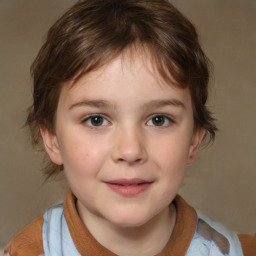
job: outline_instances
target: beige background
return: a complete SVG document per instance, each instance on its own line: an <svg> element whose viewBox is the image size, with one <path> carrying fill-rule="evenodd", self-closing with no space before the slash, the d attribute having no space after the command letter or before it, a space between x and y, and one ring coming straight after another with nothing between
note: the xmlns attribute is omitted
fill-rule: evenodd
<svg viewBox="0 0 256 256"><path fill-rule="evenodd" d="M212 96L209 104L216 114L218 120L219 132L215 143L211 148L201 150L200 155L196 163L188 169L187 176L180 192L190 203L216 220L224 222L227 226L237 231L252 233L256 232L256 137L255 133L256 121L256 49L256 0L174 0L173 3L192 20L199 30L203 47L215 66L215 78L212 84ZM48 28L61 13L75 1L69 0L0 0L0 175L0 246L6 244L11 237L33 219L41 214L46 207L64 197L67 187L64 181L60 181L43 184L43 177L39 171L41 158L39 153L34 152L31 147L26 130L21 128L25 119L27 106L31 103L31 82L29 72L29 68L40 46Z"/></svg>

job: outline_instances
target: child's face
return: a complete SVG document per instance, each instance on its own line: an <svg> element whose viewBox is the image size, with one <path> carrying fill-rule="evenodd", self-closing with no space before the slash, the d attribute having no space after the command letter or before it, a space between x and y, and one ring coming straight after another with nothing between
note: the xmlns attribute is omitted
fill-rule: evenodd
<svg viewBox="0 0 256 256"><path fill-rule="evenodd" d="M165 84L158 74L151 66L149 60L139 55L132 59L122 56L98 70L90 73L83 77L72 87L68 84L62 89L57 110L56 121L56 136L41 129L47 151L53 162L64 165L66 175L71 188L78 201L78 209L81 216L89 216L97 218L102 218L109 223L120 226L139 226L144 224L155 216L159 216L168 210L169 205L175 196L183 181L186 165L193 162L204 134L204 129L194 129L191 99L188 89L182 89L175 86Z"/></svg>

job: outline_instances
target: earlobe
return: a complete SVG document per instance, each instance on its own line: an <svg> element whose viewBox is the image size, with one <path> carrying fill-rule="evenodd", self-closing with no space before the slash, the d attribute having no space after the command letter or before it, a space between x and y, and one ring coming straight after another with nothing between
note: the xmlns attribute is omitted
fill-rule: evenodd
<svg viewBox="0 0 256 256"><path fill-rule="evenodd" d="M56 135L52 133L47 129L44 127L40 126L40 131L44 144L45 149L47 153L52 161L54 163L58 165L62 165L63 163L60 151L59 146Z"/></svg>
<svg viewBox="0 0 256 256"><path fill-rule="evenodd" d="M194 134L192 138L190 147L189 152L188 159L187 163L188 165L193 163L196 159L198 152L200 146L203 139L205 135L205 129L201 127L198 127L194 132Z"/></svg>

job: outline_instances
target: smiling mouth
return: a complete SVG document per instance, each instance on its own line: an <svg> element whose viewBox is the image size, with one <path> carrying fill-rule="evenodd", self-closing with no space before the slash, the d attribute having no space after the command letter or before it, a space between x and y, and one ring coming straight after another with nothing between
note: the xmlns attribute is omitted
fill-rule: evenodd
<svg viewBox="0 0 256 256"><path fill-rule="evenodd" d="M132 197L137 196L145 191L152 185L153 181L149 181L140 179L118 179L116 180L106 181L105 184L113 191L122 196L127 197Z"/></svg>

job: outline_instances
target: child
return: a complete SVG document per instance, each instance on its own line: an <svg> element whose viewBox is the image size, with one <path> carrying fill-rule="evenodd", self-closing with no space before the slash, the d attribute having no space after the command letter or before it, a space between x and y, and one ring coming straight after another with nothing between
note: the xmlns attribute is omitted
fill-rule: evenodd
<svg viewBox="0 0 256 256"><path fill-rule="evenodd" d="M208 255L217 256L226 255L235 256L256 254L256 240L250 235L237 235L198 213L185 202L177 193L182 183L187 165L195 161L201 142L206 139L213 140L216 130L214 120L206 106L209 72L208 68L209 62L201 49L195 27L166 0L84 0L77 3L54 24L32 67L32 73L34 80L34 101L29 111L27 123L30 127L34 144L39 147L43 145L50 161L45 167L47 178L64 170L71 189L64 204L53 207L17 235L4 250L7 255L86 255L90 256L107 255L179 255L195 256Z"/></svg>

